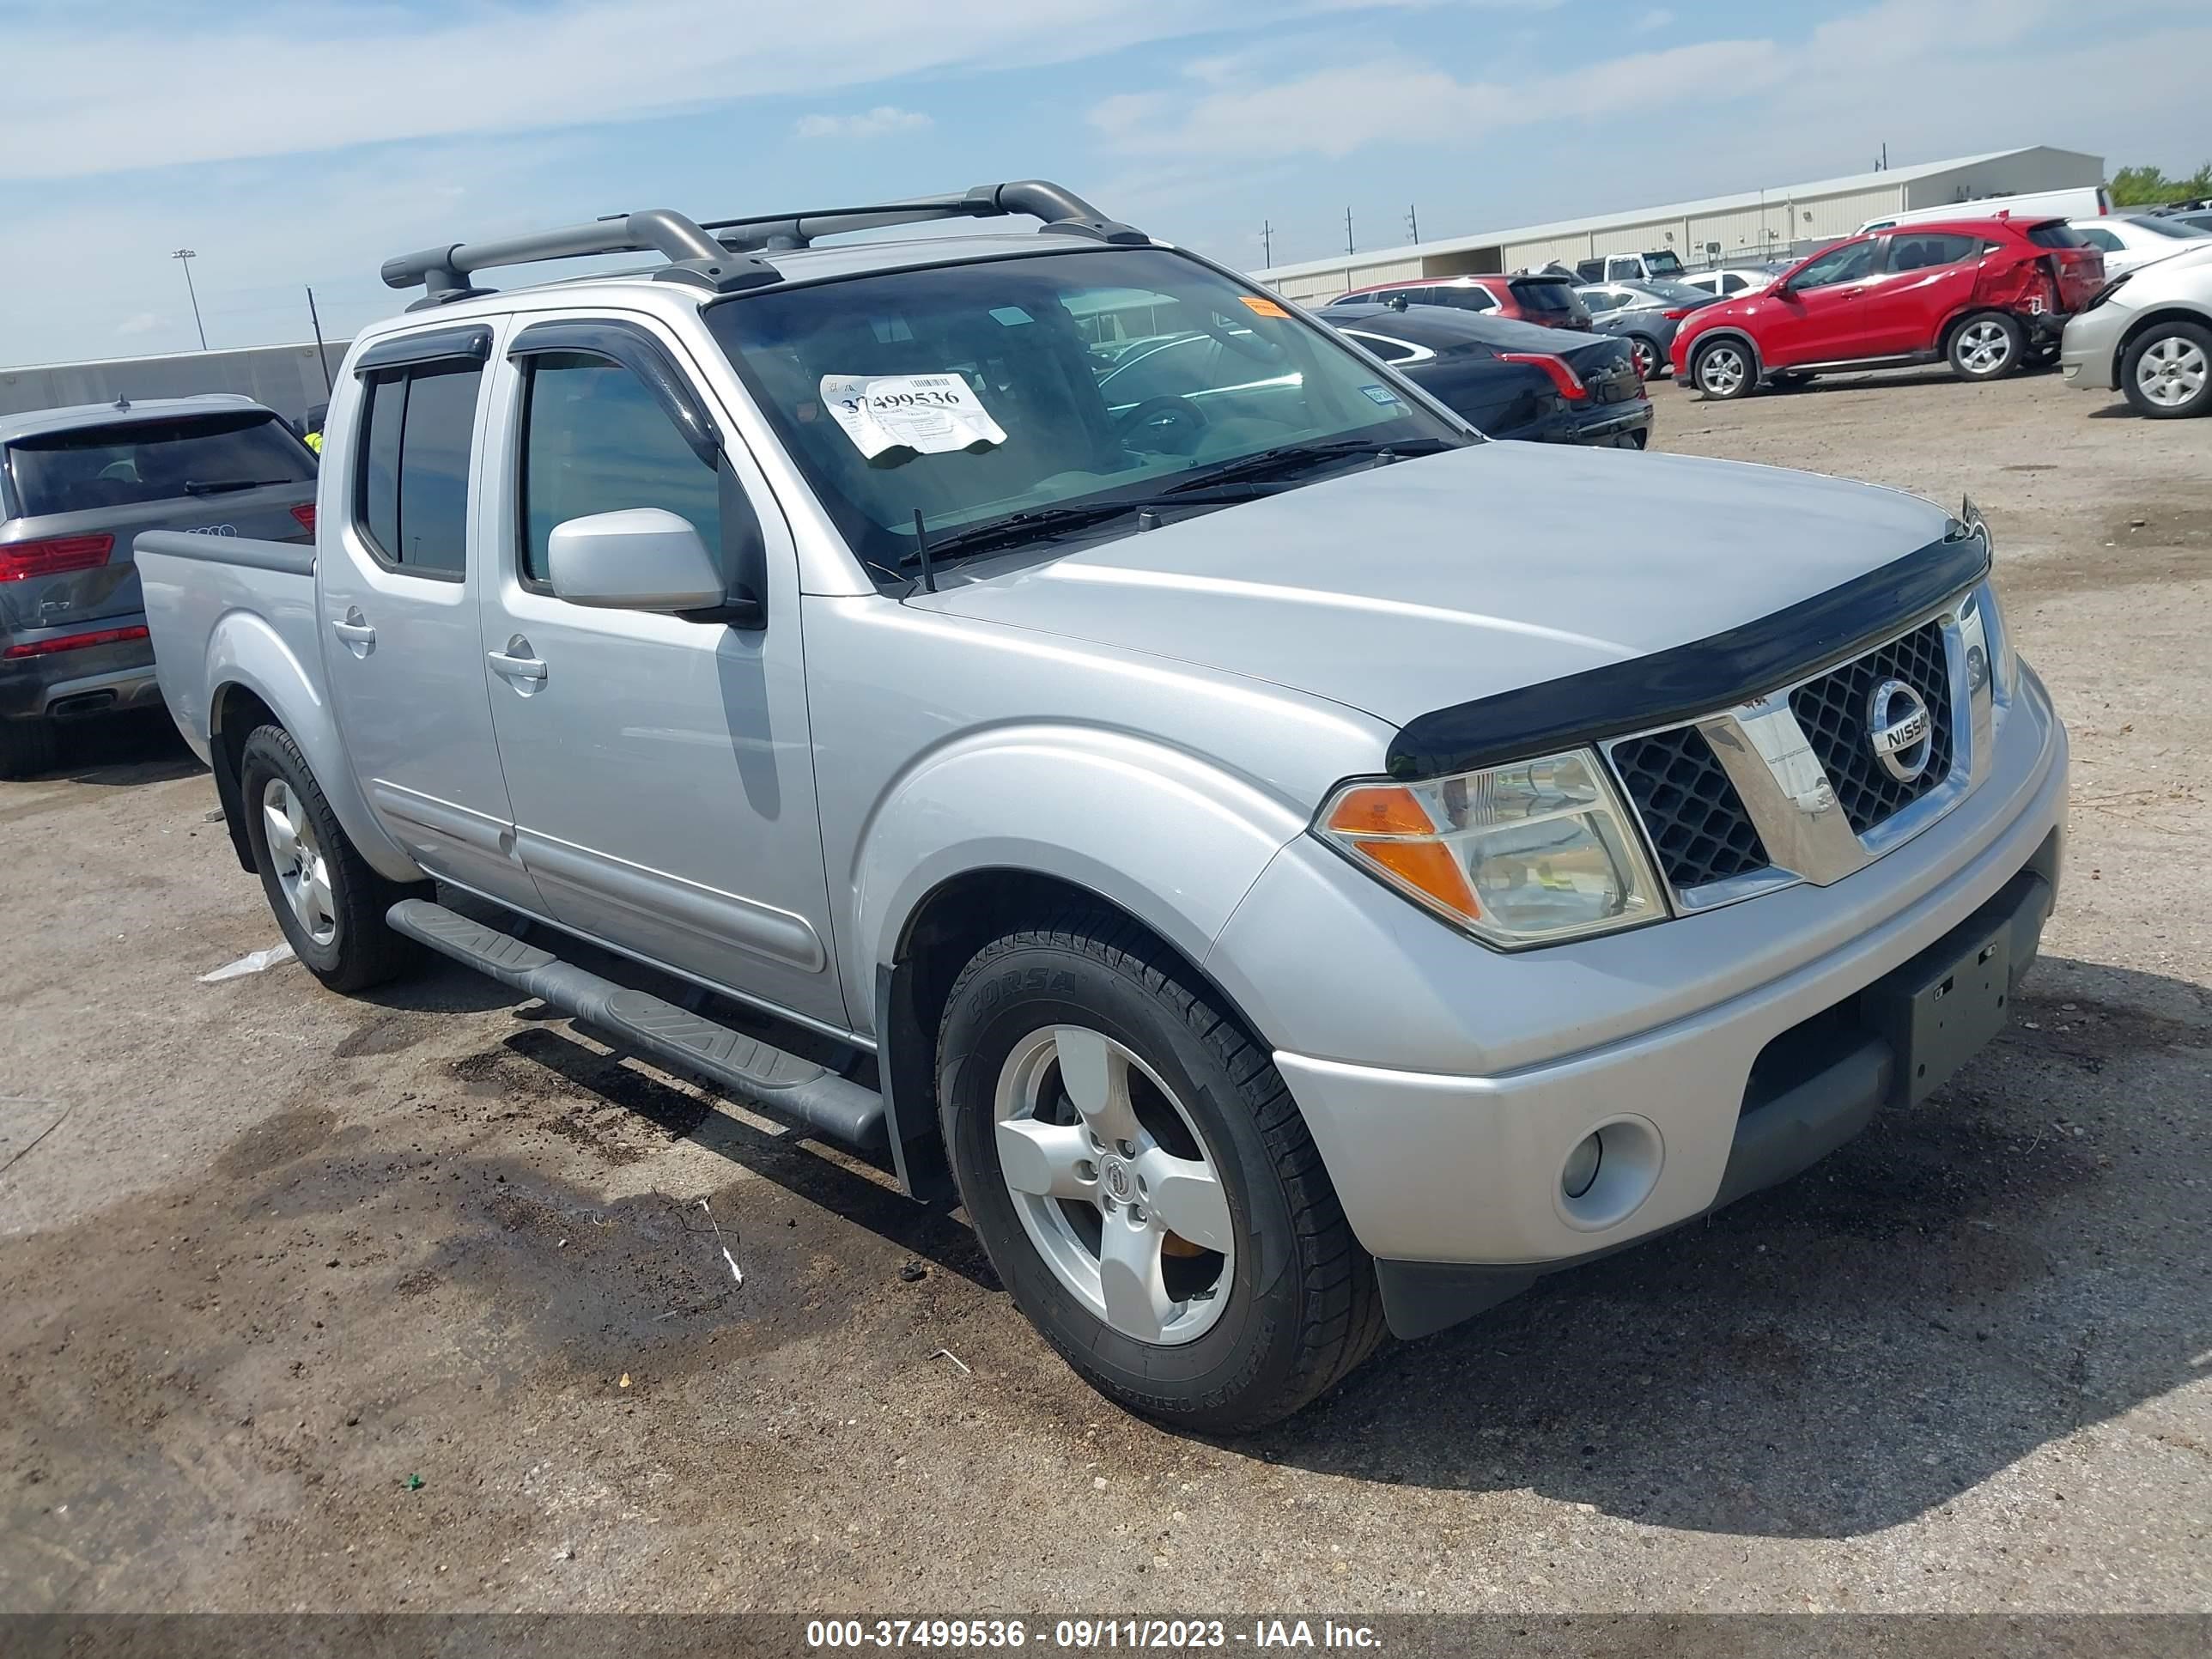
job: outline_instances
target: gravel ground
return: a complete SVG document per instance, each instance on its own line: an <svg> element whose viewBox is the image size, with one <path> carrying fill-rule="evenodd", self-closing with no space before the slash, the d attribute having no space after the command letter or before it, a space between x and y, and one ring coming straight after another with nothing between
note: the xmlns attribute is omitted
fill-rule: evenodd
<svg viewBox="0 0 2212 1659"><path fill-rule="evenodd" d="M2076 802L2068 883L2019 1021L1930 1108L1894 1115L1806 1177L1662 1241L1561 1279L1457 1331L1386 1350L1334 1396L1285 1426L1235 1443L1180 1437L1121 1415L1066 1372L1007 1304L959 1220L908 1206L875 1170L818 1151L455 969L352 1000L324 994L296 964L214 986L196 977L277 937L211 811L210 782L156 724L83 733L53 776L0 787L0 1608L56 1609L1516 1610L2202 1610L2212 1607L2212 873L2203 789L2212 556L2212 422L2149 424L2040 376L1979 388L1915 374L1839 380L1729 406L1658 388L1662 447L1863 477L1984 507L2014 626L2073 726ZM1625 545L1696 526L1625 524ZM713 1221L746 1272L731 1285Z"/></svg>

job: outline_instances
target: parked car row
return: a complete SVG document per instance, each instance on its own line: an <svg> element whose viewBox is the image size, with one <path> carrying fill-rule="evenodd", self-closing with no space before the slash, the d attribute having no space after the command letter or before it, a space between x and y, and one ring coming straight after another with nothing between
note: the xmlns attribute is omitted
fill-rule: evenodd
<svg viewBox="0 0 2212 1659"><path fill-rule="evenodd" d="M1007 1295L1080 1375L1124 1407L1194 1431L1249 1430L1316 1399L1394 1332L1415 1338L1792 1176L1887 1111L1917 1106L2003 1027L2057 893L2066 798L2066 735L1999 613L1987 525L1893 490L1721 461L1485 441L1453 408L1548 434L1637 441L1650 416L1628 338L1399 299L1298 313L1249 281L1036 180L822 215L713 221L656 210L479 246L448 240L382 268L416 303L359 333L336 380L313 511L305 448L281 429L168 468L150 499L222 501L222 528L188 511L135 538L162 696L214 781L234 850L303 965L331 991L362 992L434 951L880 1168L917 1200L963 1206ZM648 267L497 292L497 267L619 252ZM1021 215L1038 234L838 240L897 224ZM628 959L607 978L577 939Z"/></svg>

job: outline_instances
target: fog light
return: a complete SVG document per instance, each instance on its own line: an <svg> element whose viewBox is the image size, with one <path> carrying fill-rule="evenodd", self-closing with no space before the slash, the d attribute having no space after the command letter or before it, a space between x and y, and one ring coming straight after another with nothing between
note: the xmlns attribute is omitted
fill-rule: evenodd
<svg viewBox="0 0 2212 1659"><path fill-rule="evenodd" d="M1602 1143L1600 1135L1592 1133L1583 1139L1571 1152L1563 1171L1562 1188L1567 1198L1579 1199L1588 1193L1596 1180L1602 1156Z"/></svg>

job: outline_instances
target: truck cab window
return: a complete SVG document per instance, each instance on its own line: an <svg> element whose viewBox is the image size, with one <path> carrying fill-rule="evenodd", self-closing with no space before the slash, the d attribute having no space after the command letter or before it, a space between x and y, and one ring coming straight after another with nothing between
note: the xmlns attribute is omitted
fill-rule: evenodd
<svg viewBox="0 0 2212 1659"><path fill-rule="evenodd" d="M521 558L524 580L540 586L549 581L548 544L553 527L573 518L641 507L661 507L688 520L711 551L722 544L717 473L701 460L647 388L629 369L598 357L577 354L544 354L531 360L521 455Z"/></svg>
<svg viewBox="0 0 2212 1659"><path fill-rule="evenodd" d="M469 468L482 365L472 362L441 362L374 375L367 383L362 421L362 445L356 489L356 526L384 562L410 572L458 579L465 568Z"/></svg>

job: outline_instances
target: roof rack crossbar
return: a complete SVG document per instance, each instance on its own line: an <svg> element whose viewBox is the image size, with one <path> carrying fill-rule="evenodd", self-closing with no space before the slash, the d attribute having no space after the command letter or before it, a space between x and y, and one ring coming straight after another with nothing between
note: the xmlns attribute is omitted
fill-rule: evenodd
<svg viewBox="0 0 2212 1659"><path fill-rule="evenodd" d="M434 307L492 291L471 283L473 274L490 268L605 254L658 251L671 262L653 276L725 293L776 282L780 274L758 252L806 246L817 237L963 217L1034 216L1043 231L1121 245L1146 245L1152 240L1139 230L1109 219L1074 193L1045 180L1028 180L977 186L965 192L872 205L710 221L702 225L670 210L650 210L486 243L448 245L392 258L380 268L384 283L398 290L421 285L425 292L410 310Z"/></svg>

